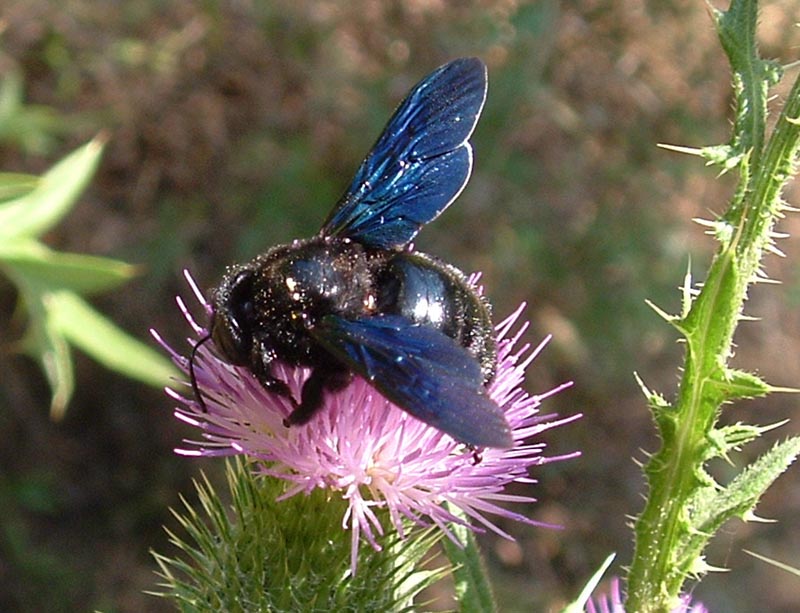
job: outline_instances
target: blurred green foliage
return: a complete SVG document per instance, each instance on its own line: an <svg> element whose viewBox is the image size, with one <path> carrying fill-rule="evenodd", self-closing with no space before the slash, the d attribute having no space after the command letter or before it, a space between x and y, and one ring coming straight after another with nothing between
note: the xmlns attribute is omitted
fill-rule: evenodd
<svg viewBox="0 0 800 613"><path fill-rule="evenodd" d="M118 261L92 256L52 251L39 241L73 206L96 170L102 149L101 141L95 140L68 156L40 178L16 174L0 174L0 192L7 196L0 206L0 268L18 287L21 308L27 313L28 327L21 347L41 364L52 390L50 412L54 418L61 419L74 390L73 364L68 344L78 346L103 364L122 373L158 387L165 386L177 371L166 358L132 338L90 306L80 295L116 289L135 275L135 268Z"/></svg>
<svg viewBox="0 0 800 613"><path fill-rule="evenodd" d="M23 77L17 69L4 74L0 82L0 142L16 146L29 153L44 154L53 148L56 134L63 128L63 122L52 108L41 105L24 104Z"/></svg>

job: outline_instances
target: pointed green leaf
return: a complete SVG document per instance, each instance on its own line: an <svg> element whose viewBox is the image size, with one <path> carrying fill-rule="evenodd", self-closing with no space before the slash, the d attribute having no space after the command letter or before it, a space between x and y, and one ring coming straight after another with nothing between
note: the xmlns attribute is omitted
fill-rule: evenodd
<svg viewBox="0 0 800 613"><path fill-rule="evenodd" d="M586 605L597 588L603 577L617 555L613 553L608 556L600 567L586 584L577 599L565 607L561 613L584 613Z"/></svg>
<svg viewBox="0 0 800 613"><path fill-rule="evenodd" d="M21 173L8 173L0 172L0 203L27 195L39 184L40 179L34 175L30 175Z"/></svg>
<svg viewBox="0 0 800 613"><path fill-rule="evenodd" d="M57 329L44 306L47 301L47 291L34 286L24 284L20 286L21 298L28 311L29 323L23 343L24 350L40 363L51 388L51 417L56 420L62 417L74 390L74 376L72 359L66 339Z"/></svg>
<svg viewBox="0 0 800 613"><path fill-rule="evenodd" d="M724 373L724 381L715 383L719 390L726 396L726 400L747 399L766 396L772 389L770 385L765 382L755 374L740 370L734 369L727 369Z"/></svg>
<svg viewBox="0 0 800 613"><path fill-rule="evenodd" d="M88 255L58 252L51 250L34 240L16 240L0 243L0 263L13 270L12 276L16 279L25 278L29 282L53 289L68 289L82 294L97 292L117 287L131 278L136 274L136 267L116 260Z"/></svg>
<svg viewBox="0 0 800 613"><path fill-rule="evenodd" d="M722 456L727 457L727 452L738 449L760 436L765 432L771 429L770 427L763 427L747 424L737 423L726 426L718 427L712 430L709 436L713 444L708 448L708 453L705 457L706 460L716 457Z"/></svg>
<svg viewBox="0 0 800 613"><path fill-rule="evenodd" d="M53 227L71 208L88 183L97 168L103 148L103 138L96 138L60 161L42 176L41 180L34 190L22 197L0 205L0 240L36 237Z"/></svg>
<svg viewBox="0 0 800 613"><path fill-rule="evenodd" d="M459 610L463 613L490 613L498 611L488 578L487 572L474 532L469 527L451 522L449 528L460 542L461 546L457 545L447 538L442 541L445 552L453 568L456 597L460 605ZM448 511L468 522L466 517L461 510L452 505L448 505Z"/></svg>
<svg viewBox="0 0 800 613"><path fill-rule="evenodd" d="M758 56L756 29L758 13L758 4L756 0L734 0L727 11L712 10L712 14L715 19L719 39L728 57L734 76L734 87L737 100L736 107L736 117L733 130L732 143L738 153L751 152L754 164L759 161L763 149L767 112L768 88L776 83L781 77L780 67L771 62L763 60Z"/></svg>
<svg viewBox="0 0 800 613"><path fill-rule="evenodd" d="M64 290L48 294L46 307L58 330L73 344L109 368L130 377L151 385L160 387L169 383L170 379L180 376L174 366L158 352L130 336L94 309L76 294Z"/></svg>
<svg viewBox="0 0 800 613"><path fill-rule="evenodd" d="M712 534L726 521L734 517L742 517L754 508L760 498L769 486L795 461L800 451L800 437L794 437L776 445L750 465L725 488L715 491L710 488L705 488L696 496L691 522L694 529L704 544L708 535Z"/></svg>
<svg viewBox="0 0 800 613"><path fill-rule="evenodd" d="M50 411L51 419L60 420L63 416L74 391L74 371L71 353L65 338L48 321L40 338L42 342L38 345L38 357L44 370L52 391Z"/></svg>

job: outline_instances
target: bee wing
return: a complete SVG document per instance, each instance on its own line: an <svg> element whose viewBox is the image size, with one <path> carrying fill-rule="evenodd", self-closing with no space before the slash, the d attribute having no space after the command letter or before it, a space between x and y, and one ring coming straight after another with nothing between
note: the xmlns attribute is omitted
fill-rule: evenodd
<svg viewBox="0 0 800 613"><path fill-rule="evenodd" d="M347 320L334 315L327 315L313 328L312 335L329 351L365 379L385 397L418 419L450 435L458 441L479 447L511 448L513 441L509 426L502 409L487 395L479 363L468 351L446 335L430 327L414 324L402 316L389 315Z"/></svg>
<svg viewBox="0 0 800 613"><path fill-rule="evenodd" d="M486 65L478 58L460 58L440 67L417 84L397 109L357 172L353 180L322 227L321 235L349 238L363 244L385 249L402 247L411 241L423 225L433 220L456 198L468 181L472 166L472 149L468 142L485 102L487 87Z"/></svg>

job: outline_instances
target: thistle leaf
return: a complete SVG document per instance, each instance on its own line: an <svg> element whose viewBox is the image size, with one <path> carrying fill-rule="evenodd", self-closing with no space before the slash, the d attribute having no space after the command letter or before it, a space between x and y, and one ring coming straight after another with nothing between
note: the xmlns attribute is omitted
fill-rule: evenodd
<svg viewBox="0 0 800 613"><path fill-rule="evenodd" d="M690 523L697 535L690 538L694 541L701 540L696 544L701 547L706 541L706 535L715 533L724 522L734 517L745 518L754 508L765 491L796 459L800 451L800 437L795 437L777 444L740 473L729 485L717 491L710 491L706 488L697 495L693 502Z"/></svg>
<svg viewBox="0 0 800 613"><path fill-rule="evenodd" d="M37 241L28 239L19 239L0 243L0 261L9 271L10 276L17 280L24 279L29 283L54 290L61 289L69 290L82 294L91 294L115 288L131 279L137 273L137 267L117 260L89 255L58 252L53 251Z"/></svg>
<svg viewBox="0 0 800 613"><path fill-rule="evenodd" d="M29 194L39 183L39 178L33 175L18 173L14 173L0 172L0 203L19 198Z"/></svg>
<svg viewBox="0 0 800 613"><path fill-rule="evenodd" d="M150 347L130 336L94 309L75 293L62 290L48 293L45 302L49 319L61 335L105 366L130 377L161 388L179 375L176 369L167 359Z"/></svg>
<svg viewBox="0 0 800 613"><path fill-rule="evenodd" d="M34 189L20 197L0 205L0 240L37 237L52 228L71 208L87 185L98 166L104 143L104 138L98 137L70 154L55 165L41 177Z"/></svg>
<svg viewBox="0 0 800 613"><path fill-rule="evenodd" d="M74 391L74 372L72 359L67 340L49 315L45 306L48 291L44 288L24 283L20 286L20 298L28 310L29 324L21 346L25 352L39 362L51 389L50 415L56 421L62 417Z"/></svg>

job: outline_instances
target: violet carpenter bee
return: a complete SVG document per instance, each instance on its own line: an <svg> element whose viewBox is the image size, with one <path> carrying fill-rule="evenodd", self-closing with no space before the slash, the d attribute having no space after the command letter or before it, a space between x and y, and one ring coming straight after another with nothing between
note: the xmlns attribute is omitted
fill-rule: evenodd
<svg viewBox="0 0 800 613"><path fill-rule="evenodd" d="M463 272L433 256L414 251L410 243L422 227L448 207L466 185L472 168L472 148L468 142L485 102L487 86L486 66L477 58L461 58L440 67L417 84L396 111L316 237L271 248L248 263L231 266L211 296L212 310L209 336L196 344L190 364L198 347L210 338L227 362L248 368L267 390L290 399L295 409L284 422L289 426L307 423L322 406L325 394L343 388L357 374L401 409L472 447L511 447L513 440L503 410L489 397L486 387L494 377L497 355L489 302L472 287ZM299 399L291 397L287 384L272 374L272 363L279 360L292 365L312 368ZM192 369L192 384L199 403L204 404Z"/></svg>

